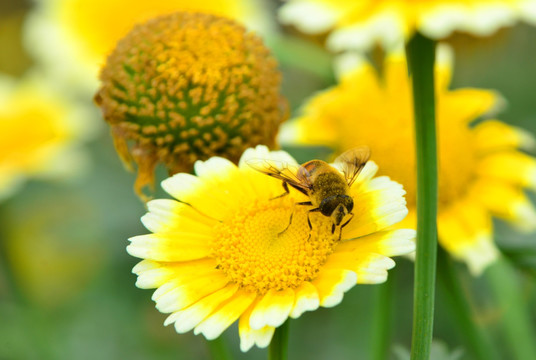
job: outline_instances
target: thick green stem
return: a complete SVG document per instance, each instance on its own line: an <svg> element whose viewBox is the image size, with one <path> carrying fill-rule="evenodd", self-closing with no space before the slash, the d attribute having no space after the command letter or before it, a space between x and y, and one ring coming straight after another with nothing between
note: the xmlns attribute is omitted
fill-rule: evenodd
<svg viewBox="0 0 536 360"><path fill-rule="evenodd" d="M518 275L508 261L504 258L500 258L486 270L485 275L492 292L496 301L498 309L501 311L501 317L502 329L510 347L511 354L511 358L519 360L536 359L536 336L535 327L530 318L530 311L528 311L527 304L522 297L522 293Z"/></svg>
<svg viewBox="0 0 536 360"><path fill-rule="evenodd" d="M391 329L392 309L392 301L394 282L393 276L396 274L394 272L389 275L389 281L376 287L374 301L374 314L371 343L372 351L371 360L383 360L388 359L388 352L390 348Z"/></svg>
<svg viewBox="0 0 536 360"><path fill-rule="evenodd" d="M288 326L289 320L287 320L284 324L279 327L275 329L275 332L269 347L268 360L287 360L288 331L289 332Z"/></svg>
<svg viewBox="0 0 536 360"><path fill-rule="evenodd" d="M415 269L414 307L411 359L429 359L433 330L437 241L437 226L436 222L438 194L437 183L437 163L435 113L434 70L435 54L435 42L417 33L413 37L407 45L408 65L413 87L416 146L417 174L417 243Z"/></svg>
<svg viewBox="0 0 536 360"><path fill-rule="evenodd" d="M453 263L448 254L443 250L439 248L438 257L438 274L439 284L442 285L447 302L451 308L450 314L452 314L453 320L456 321L456 327L460 332L466 344L467 349L472 353L473 359L480 360L499 360L499 355L485 330L478 326L472 313L470 305L463 290L461 285Z"/></svg>

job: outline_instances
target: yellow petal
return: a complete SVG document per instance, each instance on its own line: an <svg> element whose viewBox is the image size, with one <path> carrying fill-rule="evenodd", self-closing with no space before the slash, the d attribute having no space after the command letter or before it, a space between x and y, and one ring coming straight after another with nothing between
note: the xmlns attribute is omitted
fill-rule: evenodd
<svg viewBox="0 0 536 360"><path fill-rule="evenodd" d="M338 305L342 300L344 292L346 292L356 284L357 276L355 272L349 270L339 269L323 269L316 278L311 282L316 288L319 295L320 305L324 307L332 307Z"/></svg>
<svg viewBox="0 0 536 360"><path fill-rule="evenodd" d="M395 266L395 262L388 257L379 254L371 253L362 253L358 250L352 252L348 251L344 252L334 252L328 259L324 266L325 269L343 269L350 270L357 275L356 283L369 284L376 284L385 282L387 279L387 271Z"/></svg>
<svg viewBox="0 0 536 360"><path fill-rule="evenodd" d="M228 284L229 280L220 270L208 270L201 273L197 276L185 276L185 279L174 279L159 287L154 293L152 298L156 303L156 307L160 312L167 313L178 311L196 302L200 299L222 288Z"/></svg>
<svg viewBox="0 0 536 360"><path fill-rule="evenodd" d="M291 311L289 315L292 318L297 318L307 311L313 311L317 309L320 304L318 292L316 288L309 282L305 282L295 290L295 299L294 304Z"/></svg>
<svg viewBox="0 0 536 360"><path fill-rule="evenodd" d="M404 255L415 250L415 240L416 234L415 230L409 229L399 229L397 230L389 230L376 232L353 240L346 240L342 242L335 248L335 252L353 252L357 251L363 253L376 253L388 256Z"/></svg>
<svg viewBox="0 0 536 360"><path fill-rule="evenodd" d="M216 338L235 321L239 318L242 314L251 304L255 299L257 295L252 292L248 292L244 290L239 290L229 301L224 304L208 317L195 327L194 334L203 334L207 340L212 340Z"/></svg>
<svg viewBox="0 0 536 360"><path fill-rule="evenodd" d="M499 181L486 180L476 181L471 190L471 194L490 211L493 215L508 221L521 230L526 231L532 231L536 229L536 210L534 206L522 190L515 186Z"/></svg>
<svg viewBox="0 0 536 360"><path fill-rule="evenodd" d="M178 280L187 279L190 277L194 277L216 267L216 263L214 259L209 258L184 262L167 263L144 260L139 263L133 268L132 272L138 275L138 278L136 284L137 287L146 289L159 287L167 282L171 280Z"/></svg>
<svg viewBox="0 0 536 360"><path fill-rule="evenodd" d="M253 330L259 330L266 326L278 327L283 324L288 317L293 306L295 297L294 290L287 288L287 289L279 291L272 289L267 292L255 307L252 312L249 322L250 326Z"/></svg>
<svg viewBox="0 0 536 360"><path fill-rule="evenodd" d="M514 151L509 151L507 152L500 152L489 155L480 161L476 170L477 174L487 177L508 182L515 185L536 189L536 159L520 152Z"/></svg>
<svg viewBox="0 0 536 360"><path fill-rule="evenodd" d="M210 204L215 199L223 204L227 204L231 198L233 206L243 206L253 199L258 198L259 194L265 194L266 188L264 186L264 192L258 192L256 188L254 179L263 174L245 171L241 169L228 160L216 156L205 161L199 161L195 163L195 170L196 174L204 183L203 192L202 196L208 198ZM251 170L248 165L245 170ZM269 178L264 180L274 180Z"/></svg>
<svg viewBox="0 0 536 360"><path fill-rule="evenodd" d="M468 123L485 114L493 112L502 103L498 94L492 91L486 90L467 88L448 91L446 92L443 97L439 97L437 114L452 114L454 118L466 123ZM446 124L448 123L443 120L438 120L439 123Z"/></svg>
<svg viewBox="0 0 536 360"><path fill-rule="evenodd" d="M440 244L452 255L457 258L466 262L471 272L476 275L480 274L484 269L488 265L497 258L498 251L493 243L492 236L492 225L491 218L486 209L481 205L473 201L468 200L466 201L461 201L439 214L438 221L438 232Z"/></svg>
<svg viewBox="0 0 536 360"><path fill-rule="evenodd" d="M474 141L474 145L477 151L484 154L496 151L507 150L516 148L533 149L536 145L536 141L532 134L523 129L512 126L497 120L487 120L475 126L473 130Z"/></svg>
<svg viewBox="0 0 536 360"><path fill-rule="evenodd" d="M163 189L179 201L190 204L196 210L210 218L218 220L223 220L229 205L227 199L223 195L220 189L215 189L208 184L202 179L194 175L183 173L179 173L161 182Z"/></svg>
<svg viewBox="0 0 536 360"><path fill-rule="evenodd" d="M234 284L230 284L225 287L205 297L183 310L171 314L166 320L164 324L166 326L172 323L175 323L175 328L178 334L186 333L191 330L235 294L238 289L238 285Z"/></svg>
<svg viewBox="0 0 536 360"><path fill-rule="evenodd" d="M264 348L268 346L273 336L275 328L270 326L266 326L260 329L256 330L252 329L249 324L252 311L254 310L260 298L258 297L250 306L240 317L238 326L239 330L240 342L240 348L242 352L246 352L250 349L255 345L261 348Z"/></svg>
<svg viewBox="0 0 536 360"><path fill-rule="evenodd" d="M146 228L152 232L166 232L176 230L187 231L191 229L191 231L208 233L214 225L215 220L200 213L188 205L169 199L160 199L149 201L147 205L149 212L142 217L142 222Z"/></svg>
<svg viewBox="0 0 536 360"><path fill-rule="evenodd" d="M403 196L405 192L401 185L390 180L387 176L382 176L373 179L354 191L354 188L351 189L354 200L354 217L344 229L343 234L343 238L355 238L367 235L386 228L402 220L407 214L406 202Z"/></svg>
<svg viewBox="0 0 536 360"><path fill-rule="evenodd" d="M131 243L127 248L128 253L133 256L150 260L163 261L185 261L203 258L211 254L212 236L200 233L184 233L178 232L176 233L161 233L141 235L130 238Z"/></svg>

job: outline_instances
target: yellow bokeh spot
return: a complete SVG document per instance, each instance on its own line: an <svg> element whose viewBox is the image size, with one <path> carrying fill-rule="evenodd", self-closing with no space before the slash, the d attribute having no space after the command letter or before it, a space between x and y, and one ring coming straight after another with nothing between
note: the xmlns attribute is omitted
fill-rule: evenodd
<svg viewBox="0 0 536 360"><path fill-rule="evenodd" d="M112 50L118 40L128 33L133 26L156 16L167 14L180 10L200 11L235 18L243 14L245 10L243 5L236 1L218 0L191 1L185 0L156 0L152 1L134 0L130 1L120 0L67 0L58 2L60 19L65 26L78 40L90 56L103 60L105 55Z"/></svg>
<svg viewBox="0 0 536 360"><path fill-rule="evenodd" d="M331 233L332 223L330 219L318 213L310 213L312 230L308 227L307 214L310 207L295 205L295 200L288 198L268 200L259 200L233 213L216 228L212 255L216 258L218 266L231 279L242 287L259 294L265 294L269 289L281 290L298 287L304 282L314 279L329 256L338 240L339 229Z"/></svg>
<svg viewBox="0 0 536 360"><path fill-rule="evenodd" d="M63 122L67 113L64 107L38 91L30 89L26 89L13 92L8 100L4 105L0 105L0 170L4 172L15 171L25 173L29 173L38 168L53 155L56 150L70 138L70 131Z"/></svg>

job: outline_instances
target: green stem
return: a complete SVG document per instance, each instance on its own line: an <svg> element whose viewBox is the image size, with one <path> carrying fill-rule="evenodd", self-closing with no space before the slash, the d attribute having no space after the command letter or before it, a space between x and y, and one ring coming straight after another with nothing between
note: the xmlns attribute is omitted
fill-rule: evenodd
<svg viewBox="0 0 536 360"><path fill-rule="evenodd" d="M408 65L412 79L413 90L416 143L417 177L417 243L415 269L414 307L411 359L429 359L431 345L433 334L433 327L437 241L437 226L436 222L438 194L437 185L437 161L435 119L434 65L435 59L435 42L421 35L416 33L407 45Z"/></svg>
<svg viewBox="0 0 536 360"><path fill-rule="evenodd" d="M213 340L209 341L208 340L208 345L211 356L212 359L217 360L231 360L232 358L226 345L225 342L221 336Z"/></svg>
<svg viewBox="0 0 536 360"><path fill-rule="evenodd" d="M501 317L502 327L509 344L512 356L512 359L524 360L529 359L536 359L536 335L534 326L531 322L530 312L528 311L526 302L521 295L521 290L518 275L508 261L504 258L501 258L486 270L485 275L492 292L497 303L497 307L501 310Z"/></svg>
<svg viewBox="0 0 536 360"><path fill-rule="evenodd" d="M444 290L445 297L447 302L451 308L449 312L454 318L457 323L456 327L460 332L467 345L467 347L473 354L473 358L479 360L499 360L498 352L485 330L477 325L473 316L470 305L460 283L454 264L447 253L443 250L439 248L438 255L438 278Z"/></svg>
<svg viewBox="0 0 536 360"><path fill-rule="evenodd" d="M287 360L288 331L289 332L288 326L289 320L287 320L284 324L279 327L275 329L275 332L269 347L268 360Z"/></svg>
<svg viewBox="0 0 536 360"><path fill-rule="evenodd" d="M389 274L389 281L376 287L375 297L374 313L371 344L372 342L372 360L384 360L388 358L389 345L391 334L392 304L394 281L393 277L395 273L395 272Z"/></svg>

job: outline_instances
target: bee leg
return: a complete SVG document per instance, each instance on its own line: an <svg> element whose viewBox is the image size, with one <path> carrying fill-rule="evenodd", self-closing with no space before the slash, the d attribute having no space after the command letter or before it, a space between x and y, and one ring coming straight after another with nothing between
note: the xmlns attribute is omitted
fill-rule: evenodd
<svg viewBox="0 0 536 360"><path fill-rule="evenodd" d="M308 241L311 237L312 225L310 219L310 213L313 212L319 212L320 210L319 208L315 208L310 210L309 210L307 214L307 218L308 224L310 231L309 236L307 240ZM299 203L297 204L304 205L312 205L312 203L310 202L305 202L303 203Z"/></svg>
<svg viewBox="0 0 536 360"><path fill-rule="evenodd" d="M283 194L277 196L270 199L271 200L277 199L286 196L290 193L289 191L288 184L284 181L283 180L282 185L285 191Z"/></svg>
<svg viewBox="0 0 536 360"><path fill-rule="evenodd" d="M345 223L341 225L340 230L339 237L339 241L341 240L342 236L342 231L343 227L344 227L353 219L354 215L354 213L350 213L351 216Z"/></svg>
<svg viewBox="0 0 536 360"><path fill-rule="evenodd" d="M279 236L285 232L288 229L292 222L294 213L292 213L290 217L289 223L285 229L279 233L278 232L278 236ZM309 201L305 202L300 202L293 204L296 205L301 205L312 206L313 204ZM312 229L312 227L311 223L309 219L309 213L308 215L308 220L309 228ZM284 195L277 196L280 197L284 196L287 194L282 194ZM318 210L320 209L316 210L314 211L320 211ZM288 190L288 186L286 189Z"/></svg>
<svg viewBox="0 0 536 360"><path fill-rule="evenodd" d="M336 224L332 224L332 228L331 233L334 234L336 226L334 225Z"/></svg>
<svg viewBox="0 0 536 360"><path fill-rule="evenodd" d="M291 224L293 219L294 212L292 212L289 219L289 222L286 228L282 231L278 233L278 236L282 235L285 231L287 231Z"/></svg>
<svg viewBox="0 0 536 360"><path fill-rule="evenodd" d="M316 209L312 209L308 211L307 216L308 225L310 230L312 230L312 225L310 219L310 213L313 212L317 212L321 210L318 208L314 208ZM300 204L302 203L297 203Z"/></svg>

